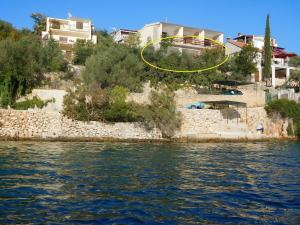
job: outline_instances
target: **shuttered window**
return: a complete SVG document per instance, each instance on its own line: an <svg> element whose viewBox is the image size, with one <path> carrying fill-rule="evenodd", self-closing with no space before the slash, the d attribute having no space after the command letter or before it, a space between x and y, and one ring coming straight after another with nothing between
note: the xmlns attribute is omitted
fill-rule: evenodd
<svg viewBox="0 0 300 225"><path fill-rule="evenodd" d="M83 29L83 22L76 22L76 29Z"/></svg>

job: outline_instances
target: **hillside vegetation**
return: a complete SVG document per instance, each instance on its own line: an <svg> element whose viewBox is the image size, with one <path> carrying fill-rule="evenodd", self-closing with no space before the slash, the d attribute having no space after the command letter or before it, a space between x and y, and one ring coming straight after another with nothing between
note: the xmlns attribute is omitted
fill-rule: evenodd
<svg viewBox="0 0 300 225"><path fill-rule="evenodd" d="M219 68L200 73L177 73L161 71L148 66L140 59L139 36L130 36L124 44L115 44L108 33L104 31L97 31L98 43L95 45L90 42L78 41L73 48L74 52L73 64L84 65L85 69L76 80L75 87L69 90L64 102L65 103L64 114L73 119L88 121L92 120L110 122L141 122L148 128L158 127L166 138L172 136L175 130L180 127L181 116L176 110L173 91L185 85L190 86L212 88L213 82L217 80L232 79L247 80L249 76L255 69L254 57L257 50L251 46L247 46L239 53ZM47 83L47 78L43 75L48 72L59 71L65 71L64 80L73 78L68 69L68 65L57 43L53 40L42 42L40 36L45 27L45 16L36 12L32 17L35 23L33 31L16 29L10 24L4 21L0 21L0 103L2 107L15 106L16 99L31 92L32 89ZM177 51L169 51L170 41L161 43L161 49L157 51L150 47L144 52L144 57L152 63L161 67L188 70L193 70L213 66L224 60L225 56L223 48L205 49L199 57ZM125 100L129 92L140 92L144 83L149 81L153 87L159 87L159 91L155 91L151 93L149 105L139 105Z"/></svg>
<svg viewBox="0 0 300 225"><path fill-rule="evenodd" d="M52 71L65 71L67 68L67 63L56 42L52 40L43 45L40 40L41 39L29 30L17 30L10 24L0 20L0 105L4 106L13 105L17 98L30 92L35 87L40 86L43 82L44 78L43 74Z"/></svg>

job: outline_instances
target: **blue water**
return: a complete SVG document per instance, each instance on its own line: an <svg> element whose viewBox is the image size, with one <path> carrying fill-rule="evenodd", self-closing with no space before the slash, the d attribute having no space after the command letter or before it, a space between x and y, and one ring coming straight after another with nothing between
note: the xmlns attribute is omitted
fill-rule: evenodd
<svg viewBox="0 0 300 225"><path fill-rule="evenodd" d="M156 224L300 224L300 143L291 143L201 144L140 144L84 143L0 142L0 224Z"/></svg>

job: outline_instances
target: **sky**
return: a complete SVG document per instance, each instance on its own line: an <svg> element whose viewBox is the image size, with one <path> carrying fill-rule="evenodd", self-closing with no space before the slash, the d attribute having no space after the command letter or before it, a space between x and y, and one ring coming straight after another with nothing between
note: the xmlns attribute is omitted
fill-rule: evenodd
<svg viewBox="0 0 300 225"><path fill-rule="evenodd" d="M300 32L299 26L300 18L300 0L250 0L246 1L240 0L154 0L147 1L139 0L49 0L8 0L1 3L0 12L0 19L10 22L17 28L32 28L33 24L30 14L34 12L39 12L51 17L66 18L69 11L75 17L90 18L97 29L104 29L111 32L113 28L141 29L144 24L161 21L179 24L194 27L210 29L223 32L225 37L236 37L237 33L264 35L266 15L270 13L271 35L277 39L279 46L284 47L288 51L300 54L300 46L299 42Z"/></svg>

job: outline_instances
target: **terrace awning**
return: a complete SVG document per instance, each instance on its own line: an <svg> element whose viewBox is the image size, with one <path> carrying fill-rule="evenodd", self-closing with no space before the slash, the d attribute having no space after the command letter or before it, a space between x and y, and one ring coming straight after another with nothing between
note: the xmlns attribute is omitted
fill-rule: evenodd
<svg viewBox="0 0 300 225"><path fill-rule="evenodd" d="M217 84L227 86L239 86L253 84L252 82L243 82L232 80L221 80L213 82L213 84Z"/></svg>
<svg viewBox="0 0 300 225"><path fill-rule="evenodd" d="M225 105L230 106L228 105L239 107L247 107L247 103L243 102L234 101L226 100L221 100L217 101L205 101L202 103L208 104L221 105Z"/></svg>

